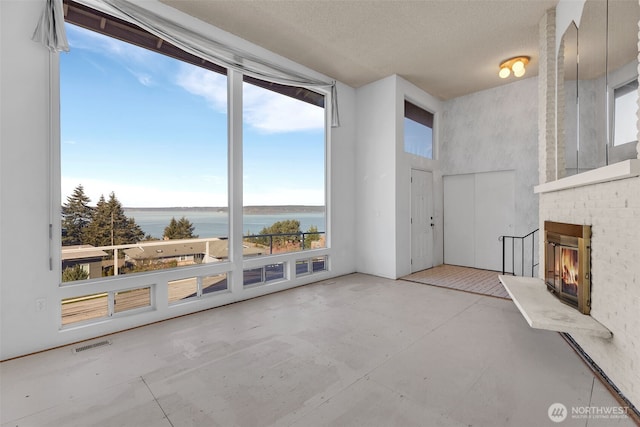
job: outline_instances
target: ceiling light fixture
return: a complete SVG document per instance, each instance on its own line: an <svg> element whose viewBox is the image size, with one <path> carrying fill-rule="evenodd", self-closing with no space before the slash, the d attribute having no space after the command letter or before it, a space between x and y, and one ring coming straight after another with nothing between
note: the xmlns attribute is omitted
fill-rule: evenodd
<svg viewBox="0 0 640 427"><path fill-rule="evenodd" d="M517 56L504 61L500 64L499 77L504 79L510 76L512 71L515 77L522 77L525 73L525 66L529 63L530 57L526 56Z"/></svg>

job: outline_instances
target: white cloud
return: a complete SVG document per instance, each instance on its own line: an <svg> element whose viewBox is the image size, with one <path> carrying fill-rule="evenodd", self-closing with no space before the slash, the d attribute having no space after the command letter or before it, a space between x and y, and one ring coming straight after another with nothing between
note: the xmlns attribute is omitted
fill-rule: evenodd
<svg viewBox="0 0 640 427"><path fill-rule="evenodd" d="M248 84L244 84L243 111L245 123L264 133L281 133L324 129L324 109L271 91ZM71 48L97 52L125 63L128 71L144 86L150 86L155 83L158 72L157 68L150 68L153 64L153 53L147 50L79 27L67 25L67 33ZM176 84L192 94L205 98L214 110L221 112L227 112L227 81L225 76L185 63L181 63L175 79Z"/></svg>
<svg viewBox="0 0 640 427"><path fill-rule="evenodd" d="M221 112L226 112L227 106L227 82L225 76L188 64L181 64L178 74L176 77L176 83L181 87L190 93L205 98L214 110Z"/></svg>
<svg viewBox="0 0 640 427"><path fill-rule="evenodd" d="M324 129L324 109L280 94L251 85L244 84L244 118L247 123L258 130L268 133L278 133Z"/></svg>
<svg viewBox="0 0 640 427"><path fill-rule="evenodd" d="M324 109L274 92L251 85L244 84L243 108L244 119L249 125L258 130L267 133L280 133L322 129L324 125ZM227 82L225 77L216 73L198 67L182 64L176 80L177 84L192 94L205 98L216 111L226 111L227 103Z"/></svg>
<svg viewBox="0 0 640 427"><path fill-rule="evenodd" d="M154 85L154 82L153 78L150 74L140 71L134 70L130 68L126 68L138 81L141 84L148 87Z"/></svg>
<svg viewBox="0 0 640 427"><path fill-rule="evenodd" d="M129 73L136 78L139 83L145 86L152 86L154 83L153 73L158 73L158 68L153 68L154 61L153 60L155 54L148 50L95 32L78 27L66 25L67 33L71 50L83 50L101 54L121 62ZM86 60L104 73L109 72L102 65L88 58Z"/></svg>
<svg viewBox="0 0 640 427"><path fill-rule="evenodd" d="M101 53L113 57L118 57L127 61L141 64L145 64L153 54L148 50L92 31L75 26L67 25L66 27L68 40L71 49L78 49Z"/></svg>

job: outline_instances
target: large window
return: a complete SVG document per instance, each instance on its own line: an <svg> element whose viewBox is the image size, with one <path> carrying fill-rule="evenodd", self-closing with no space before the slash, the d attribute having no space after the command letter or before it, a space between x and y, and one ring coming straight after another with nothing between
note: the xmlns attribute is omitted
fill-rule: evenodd
<svg viewBox="0 0 640 427"><path fill-rule="evenodd" d="M228 117L228 70L187 53L133 25L78 4L65 0L65 21L71 52L60 54L61 142L61 279L64 283L169 270L166 282L154 280L155 286L166 286L167 304L171 306L229 291L232 267L229 251L231 207L240 203L230 197L229 164L243 171L243 228L242 245L244 258L325 248L325 95L304 88L285 86L244 76L242 117ZM98 287L61 301L65 325L154 308L155 287L132 288L130 282L120 290L104 292ZM250 286L295 278L294 261L265 260L263 265L245 268L243 285ZM229 141L228 123L243 121L243 141ZM314 257L312 273L327 270L327 255ZM228 146L242 142L243 158L230 158Z"/></svg>
<svg viewBox="0 0 640 427"><path fill-rule="evenodd" d="M61 173L63 282L186 266L226 260L228 231L227 86L225 70L210 64L196 66L188 62L203 63L156 39L147 33L112 18L107 19L79 6L68 8L66 29L71 48L71 53L61 55Z"/></svg>
<svg viewBox="0 0 640 427"><path fill-rule="evenodd" d="M243 86L243 186L245 250L245 257L263 254L273 254L325 247L325 120L324 97L311 91L299 88L295 93L283 91L280 85L263 85L253 79L245 79Z"/></svg>
<svg viewBox="0 0 640 427"><path fill-rule="evenodd" d="M427 111L417 106L410 102L405 100L404 106L405 112L404 117L404 148L405 152L429 159L433 159L433 113Z"/></svg>

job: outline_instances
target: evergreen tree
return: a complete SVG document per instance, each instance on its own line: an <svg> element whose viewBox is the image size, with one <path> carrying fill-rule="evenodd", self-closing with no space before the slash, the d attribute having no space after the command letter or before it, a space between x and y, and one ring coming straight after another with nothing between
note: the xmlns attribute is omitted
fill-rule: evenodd
<svg viewBox="0 0 640 427"><path fill-rule="evenodd" d="M163 234L163 239L166 240L175 239L178 232L177 227L178 229L177 222L175 218L176 217L172 217L169 223L165 228Z"/></svg>
<svg viewBox="0 0 640 427"><path fill-rule="evenodd" d="M194 234L195 227L187 218L183 216L179 221L178 219L178 228L184 237L180 237L183 238L197 238L200 236Z"/></svg>
<svg viewBox="0 0 640 427"><path fill-rule="evenodd" d="M83 235L83 241L87 244L95 246L107 246L111 244L110 234L111 236L111 216L108 210L106 201L103 194L101 195L92 214L91 221L85 229Z"/></svg>
<svg viewBox="0 0 640 427"><path fill-rule="evenodd" d="M263 235L270 234L285 234L281 236L272 236L273 241L272 242L273 246L284 246L287 242L296 243L300 241L300 222L297 220L286 220L282 221L279 221L268 227L263 228L259 234ZM262 238L257 238L255 242L268 245L271 240L267 237Z"/></svg>
<svg viewBox="0 0 640 427"><path fill-rule="evenodd" d="M102 194L92 215L92 220L85 230L85 242L97 246L103 246L129 244L141 241L145 238L144 232L135 222L134 218L128 218L125 214L121 204L112 191L107 202Z"/></svg>
<svg viewBox="0 0 640 427"><path fill-rule="evenodd" d="M304 247L306 249L310 249L313 241L317 241L320 240L320 234L314 234L318 231L316 226L310 226L310 227L307 232L308 233L314 233L312 234L305 234Z"/></svg>
<svg viewBox="0 0 640 427"><path fill-rule="evenodd" d="M183 239L196 238L199 236L193 234L195 227L184 215L180 220L176 221L175 217L172 218L168 226L164 228L163 239L167 240L174 239Z"/></svg>
<svg viewBox="0 0 640 427"><path fill-rule="evenodd" d="M84 231L91 221L92 215L92 209L89 205L90 199L84 192L83 186L81 184L76 187L71 195L67 197L67 202L62 205L62 231L63 229L62 242L62 246L77 245L83 244L83 235Z"/></svg>

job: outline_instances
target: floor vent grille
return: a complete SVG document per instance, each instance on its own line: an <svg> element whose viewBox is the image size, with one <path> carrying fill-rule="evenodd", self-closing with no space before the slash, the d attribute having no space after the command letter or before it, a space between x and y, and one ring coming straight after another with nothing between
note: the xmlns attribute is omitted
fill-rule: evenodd
<svg viewBox="0 0 640 427"><path fill-rule="evenodd" d="M111 341L107 340L102 340L104 341L101 341L77 347L72 352L77 353L95 348L100 347L111 344Z"/></svg>

